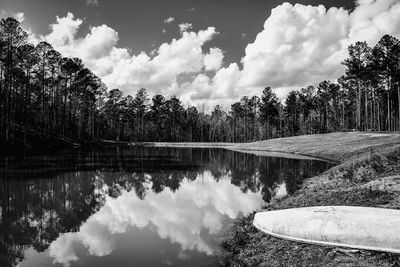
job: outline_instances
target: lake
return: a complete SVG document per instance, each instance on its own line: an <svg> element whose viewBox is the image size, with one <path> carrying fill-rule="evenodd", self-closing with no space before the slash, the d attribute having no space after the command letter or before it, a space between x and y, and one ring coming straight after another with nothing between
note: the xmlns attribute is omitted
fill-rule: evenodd
<svg viewBox="0 0 400 267"><path fill-rule="evenodd" d="M261 156L222 149L200 148L171 148L115 146L87 150L77 149L55 154L31 154L7 156L0 156L0 266L40 267L55 266L217 266L217 258L220 252L219 243L226 227L236 218L259 209L273 198L280 198L292 193L300 186L302 180L315 175L331 167L331 163L310 159Z"/></svg>

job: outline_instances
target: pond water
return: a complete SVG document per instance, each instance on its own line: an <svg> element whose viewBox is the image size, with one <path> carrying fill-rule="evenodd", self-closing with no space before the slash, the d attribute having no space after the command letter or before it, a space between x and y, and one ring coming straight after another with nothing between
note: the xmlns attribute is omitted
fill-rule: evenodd
<svg viewBox="0 0 400 267"><path fill-rule="evenodd" d="M313 176L329 168L332 164L318 160L260 156L221 149L199 148L166 148L121 146L86 150L72 150L57 154L40 154L0 157L0 266L40 267L57 266L216 266L220 250L218 245L224 230L237 216L246 215L260 208L273 198L278 198L294 192L304 178Z"/></svg>

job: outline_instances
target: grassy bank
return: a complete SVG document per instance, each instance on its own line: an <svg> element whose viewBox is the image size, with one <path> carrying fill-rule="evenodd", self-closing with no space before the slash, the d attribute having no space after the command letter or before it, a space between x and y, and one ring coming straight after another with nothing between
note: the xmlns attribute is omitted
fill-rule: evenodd
<svg viewBox="0 0 400 267"><path fill-rule="evenodd" d="M400 134L372 133L339 133L283 138L247 144L239 144L234 149L268 151L283 151L327 159L338 162L336 166L318 176L307 179L296 193L283 199L274 200L264 208L270 210L321 205L351 205L400 209ZM278 239L259 232L252 226L253 214L249 216L238 219L227 232L225 237L221 244L225 251L224 257L220 260L222 265L231 266L398 266L400 260L398 255L366 251L343 250L338 248L304 244Z"/></svg>

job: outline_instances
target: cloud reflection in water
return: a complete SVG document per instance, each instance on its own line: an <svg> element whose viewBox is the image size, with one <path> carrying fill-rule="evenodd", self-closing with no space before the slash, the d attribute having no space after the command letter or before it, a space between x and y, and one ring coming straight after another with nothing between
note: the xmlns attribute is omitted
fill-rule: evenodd
<svg viewBox="0 0 400 267"><path fill-rule="evenodd" d="M73 261L79 260L73 245L83 244L91 255L100 256L110 255L117 247L115 235L126 233L129 227L135 227L139 228L150 227L157 233L160 238L167 238L172 243L179 244L181 249L178 253L177 258L187 258L191 256L183 251L193 250L210 255L217 253L217 246L206 236L218 234L222 229L225 218L234 219L240 214L247 214L261 207L264 202L260 193L254 193L250 192L244 193L237 187L231 183L229 177L223 177L217 183L210 172L206 171L194 181L183 180L179 189L174 193L168 188L157 194L149 190L144 200L139 199L134 191L125 191L116 199L106 196L106 203L99 211L91 216L80 228L79 232L62 234L50 245L49 252L50 256L54 258L54 262L61 263L67 266ZM205 230L209 235L203 234ZM132 242L138 242L133 238Z"/></svg>

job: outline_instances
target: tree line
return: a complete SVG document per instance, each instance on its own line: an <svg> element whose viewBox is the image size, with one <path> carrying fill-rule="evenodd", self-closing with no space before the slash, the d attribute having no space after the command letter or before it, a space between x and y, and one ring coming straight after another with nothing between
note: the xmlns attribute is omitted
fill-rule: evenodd
<svg viewBox="0 0 400 267"><path fill-rule="evenodd" d="M0 114L1 137L6 141L12 139L15 134L22 132L24 138L28 135L34 133L44 137L54 137L72 140L95 140L100 138L98 130L98 118L102 100L107 92L106 87L98 77L85 67L80 59L64 57L48 43L43 41L35 45L28 43L28 36L18 21L12 18L1 19L0 26Z"/></svg>
<svg viewBox="0 0 400 267"><path fill-rule="evenodd" d="M184 106L177 96L167 98L159 93L150 98L144 88L138 90L135 96L125 95L118 89L108 90L105 84L77 58L64 57L48 43L43 41L36 45L28 44L28 36L18 21L12 18L1 19L0 28L0 113L1 139L5 140L37 134L45 138L55 138L69 140L76 142L91 142L102 139L121 140L137 142L152 141L197 142L245 142L296 135L358 130L363 131L400 131L400 41L389 35L384 35L375 46L371 47L365 42L357 42L348 47L348 57L343 61L346 71L337 81L323 81L316 86L311 86L290 92L283 104L269 86L264 89L261 96L244 96L227 110L218 105L212 108L211 113L205 112L205 107Z"/></svg>

